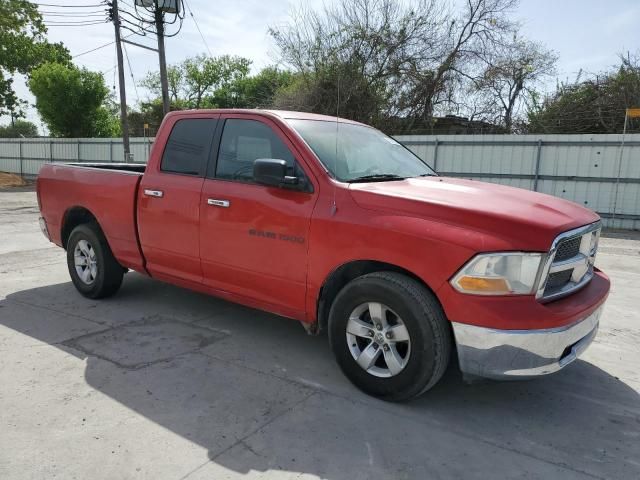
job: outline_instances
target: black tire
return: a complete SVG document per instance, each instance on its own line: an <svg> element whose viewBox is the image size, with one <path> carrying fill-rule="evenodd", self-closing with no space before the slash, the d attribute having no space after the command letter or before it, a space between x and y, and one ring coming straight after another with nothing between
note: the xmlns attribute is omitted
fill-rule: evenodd
<svg viewBox="0 0 640 480"><path fill-rule="evenodd" d="M116 260L99 226L93 222L76 226L71 233L67 245L67 261L69 273L75 287L83 296L93 299L105 298L115 294L121 286L125 270ZM76 268L74 255L76 248L81 241L88 242L94 251L96 274L89 283L82 279Z"/></svg>
<svg viewBox="0 0 640 480"><path fill-rule="evenodd" d="M366 393L388 401L405 401L418 396L434 386L445 372L451 355L452 338L450 325L439 303L433 294L417 281L405 275L394 272L376 272L356 278L345 286L337 296L330 310L328 328L330 344L340 368L353 384ZM347 339L347 323L352 312L359 306L369 302L381 303L387 306L401 318L410 338L410 351L404 368L394 375L386 378L373 375L359 365L352 354Z"/></svg>

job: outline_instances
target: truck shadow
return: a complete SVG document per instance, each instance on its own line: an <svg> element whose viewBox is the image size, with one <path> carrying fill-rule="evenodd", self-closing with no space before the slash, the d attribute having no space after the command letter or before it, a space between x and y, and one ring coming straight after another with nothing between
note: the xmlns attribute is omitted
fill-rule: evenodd
<svg viewBox="0 0 640 480"><path fill-rule="evenodd" d="M462 452L478 469L474 476L489 478L501 464L542 462L597 476L639 478L637 440L640 436L640 397L634 389L589 362L581 361L553 376L529 382L464 384L455 368L450 368L441 384L418 400L404 404L389 404L372 399L353 388L337 369L324 336L311 337L295 322L157 282L135 274L129 274L118 296L97 303L78 296L70 282L17 292L0 301L0 324L86 360L85 380L91 387L159 425L207 449L210 462L202 468L221 467L243 474L253 471L299 472L334 479L351 479L358 470L361 476L420 477L434 469L464 474L470 462L457 464ZM515 456L500 459L506 449ZM498 465L485 460L496 457Z"/></svg>

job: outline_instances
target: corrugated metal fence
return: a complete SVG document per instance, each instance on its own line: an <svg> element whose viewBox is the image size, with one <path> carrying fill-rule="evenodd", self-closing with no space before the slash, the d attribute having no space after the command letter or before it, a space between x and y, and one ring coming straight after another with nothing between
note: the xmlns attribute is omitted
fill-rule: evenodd
<svg viewBox="0 0 640 480"><path fill-rule="evenodd" d="M25 138L23 139L0 139L0 171L10 172L28 176L36 175L43 164L51 162L124 162L124 152L122 140L118 138L86 138L82 139L50 138ZM130 147L134 162L146 163L150 149L152 139L139 137L130 138Z"/></svg>
<svg viewBox="0 0 640 480"><path fill-rule="evenodd" d="M571 200L597 211L603 218L605 225L617 228L640 229L640 134L626 135L623 148L621 135L489 135L401 136L396 137L443 175L469 178L539 191ZM0 170L27 175L36 175L41 165L47 162L120 162L124 160L121 139L67 139L37 138L33 139L0 139ZM131 148L134 162L146 163L153 138L131 138Z"/></svg>
<svg viewBox="0 0 640 480"><path fill-rule="evenodd" d="M495 135L397 136L396 139L411 149L442 175L461 177L503 184L538 191L571 200L594 210L601 215L606 226L615 228L640 229L640 134L625 135L623 147L621 135Z"/></svg>

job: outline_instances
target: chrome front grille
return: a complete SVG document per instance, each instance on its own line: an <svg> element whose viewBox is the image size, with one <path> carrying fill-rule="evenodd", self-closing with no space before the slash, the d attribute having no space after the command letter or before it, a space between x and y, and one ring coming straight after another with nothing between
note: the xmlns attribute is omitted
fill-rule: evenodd
<svg viewBox="0 0 640 480"><path fill-rule="evenodd" d="M568 295L585 286L592 279L594 272L594 265L601 228L600 222L563 233L556 238L548 255L540 279L536 297L543 301L551 301Z"/></svg>
<svg viewBox="0 0 640 480"><path fill-rule="evenodd" d="M559 288L563 286L568 282L569 282L573 273L573 269L556 272L549 274L545 288L545 291L550 291L554 289Z"/></svg>
<svg viewBox="0 0 640 480"><path fill-rule="evenodd" d="M559 261L568 259L573 257L579 253L581 241L581 237L577 237L568 239L561 242L558 246L555 257L554 261Z"/></svg>

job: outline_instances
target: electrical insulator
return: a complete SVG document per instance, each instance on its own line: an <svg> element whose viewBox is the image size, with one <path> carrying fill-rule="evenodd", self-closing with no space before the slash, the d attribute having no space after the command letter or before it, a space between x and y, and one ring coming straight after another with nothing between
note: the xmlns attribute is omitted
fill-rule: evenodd
<svg viewBox="0 0 640 480"><path fill-rule="evenodd" d="M158 7L163 11L167 13L179 13L179 1L177 0L158 0Z"/></svg>
<svg viewBox="0 0 640 480"><path fill-rule="evenodd" d="M142 7L147 8L154 8L157 2L157 8L162 11L166 13L179 13L180 8L180 4L179 0L135 0L135 4Z"/></svg>

